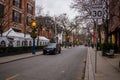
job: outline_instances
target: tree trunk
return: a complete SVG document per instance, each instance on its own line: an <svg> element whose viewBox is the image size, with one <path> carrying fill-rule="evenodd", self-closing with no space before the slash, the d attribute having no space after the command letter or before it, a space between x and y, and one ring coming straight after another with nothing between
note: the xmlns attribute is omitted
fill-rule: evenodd
<svg viewBox="0 0 120 80"><path fill-rule="evenodd" d="M108 26L109 28L108 22L109 24L108 20L106 20L105 25L105 34L106 32L105 37L105 42L108 43L108 33L109 35Z"/></svg>

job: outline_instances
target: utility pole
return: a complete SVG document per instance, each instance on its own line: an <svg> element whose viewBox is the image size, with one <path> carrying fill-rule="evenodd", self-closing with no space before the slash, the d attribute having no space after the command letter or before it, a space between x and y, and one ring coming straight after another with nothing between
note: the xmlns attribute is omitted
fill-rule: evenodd
<svg viewBox="0 0 120 80"><path fill-rule="evenodd" d="M55 42L58 43L58 39L57 30L57 26L56 22L55 22L54 21L55 33ZM55 20L56 21L56 18Z"/></svg>

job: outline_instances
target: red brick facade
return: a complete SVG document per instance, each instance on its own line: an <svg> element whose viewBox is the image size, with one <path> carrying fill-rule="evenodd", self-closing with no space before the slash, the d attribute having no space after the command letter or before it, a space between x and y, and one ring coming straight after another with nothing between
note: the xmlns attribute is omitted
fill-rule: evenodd
<svg viewBox="0 0 120 80"><path fill-rule="evenodd" d="M120 0L110 0L110 22L109 31L111 39L111 42L115 44L120 48Z"/></svg>
<svg viewBox="0 0 120 80"><path fill-rule="evenodd" d="M4 28L3 30L6 31L10 28L12 28L20 32L25 33L30 31L29 22L30 24L31 19L35 19L35 0L0 0L0 5L3 5L4 7L4 17L0 19L5 21L2 21L5 23L3 24L2 22L2 24Z"/></svg>
<svg viewBox="0 0 120 80"><path fill-rule="evenodd" d="M41 17L37 17L36 19L39 25L38 28L38 35L40 36L44 36L48 38L49 39L55 38L54 37L54 33L55 27L54 29L55 25L54 22L51 17L47 16L39 16Z"/></svg>

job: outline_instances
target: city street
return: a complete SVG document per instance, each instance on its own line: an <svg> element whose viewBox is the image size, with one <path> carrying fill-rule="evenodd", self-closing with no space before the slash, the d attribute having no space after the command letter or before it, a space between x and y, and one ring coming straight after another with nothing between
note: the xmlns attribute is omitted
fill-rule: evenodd
<svg viewBox="0 0 120 80"><path fill-rule="evenodd" d="M85 61L87 52L87 48L83 46L78 46L80 47L69 48L63 49L61 53L62 54L54 55L42 55L29 58L24 59L11 62L3 64L0 64L0 80L84 80L82 79L84 75L84 73L83 75L85 65Z"/></svg>
<svg viewBox="0 0 120 80"><path fill-rule="evenodd" d="M0 80L120 80L120 0L0 0Z"/></svg>

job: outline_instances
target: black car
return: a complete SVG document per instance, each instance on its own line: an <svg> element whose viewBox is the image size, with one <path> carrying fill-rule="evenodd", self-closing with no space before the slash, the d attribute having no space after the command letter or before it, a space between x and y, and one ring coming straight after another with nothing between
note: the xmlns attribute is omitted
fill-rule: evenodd
<svg viewBox="0 0 120 80"><path fill-rule="evenodd" d="M43 48L43 52L44 56L46 54L54 54L61 53L61 46L59 44L55 43L49 43Z"/></svg>

